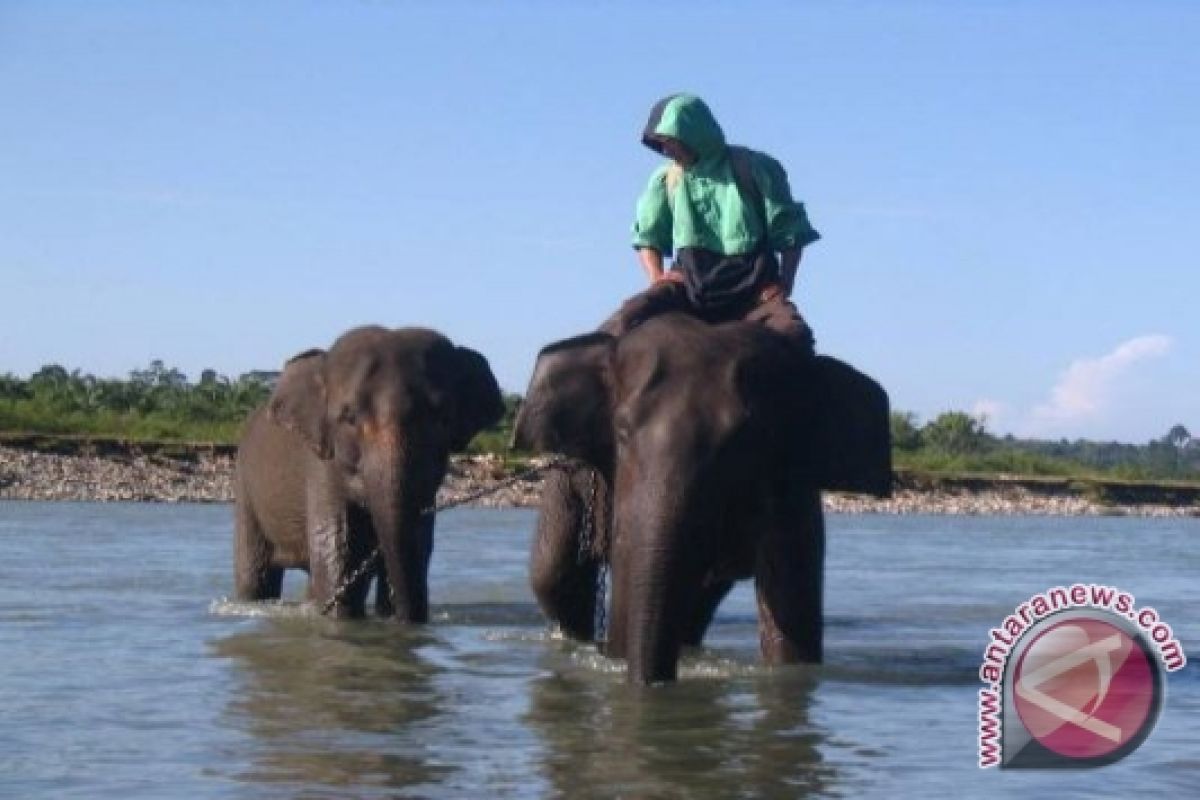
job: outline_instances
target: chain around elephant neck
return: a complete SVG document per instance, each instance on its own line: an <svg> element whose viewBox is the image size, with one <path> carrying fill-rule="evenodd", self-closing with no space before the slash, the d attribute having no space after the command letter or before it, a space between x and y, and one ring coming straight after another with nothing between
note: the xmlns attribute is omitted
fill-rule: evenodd
<svg viewBox="0 0 1200 800"><path fill-rule="evenodd" d="M576 463L576 459L565 456L555 456L544 464L524 469L495 484L442 503L436 503L421 510L421 516L427 516L473 502L501 491L522 482L542 475L549 470ZM319 611L322 616L326 615L344 599L348 591L366 576L375 570L381 554L380 548L376 547L340 585ZM389 593L393 589L389 583Z"/></svg>

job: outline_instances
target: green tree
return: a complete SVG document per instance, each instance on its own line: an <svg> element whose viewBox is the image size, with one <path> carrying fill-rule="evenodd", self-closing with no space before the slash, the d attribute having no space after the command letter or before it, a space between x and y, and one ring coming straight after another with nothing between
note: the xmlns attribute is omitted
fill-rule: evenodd
<svg viewBox="0 0 1200 800"><path fill-rule="evenodd" d="M918 420L917 415L911 412L892 411L890 415L890 429L892 444L895 449L903 451L914 451L920 448L921 442L921 434L917 424Z"/></svg>
<svg viewBox="0 0 1200 800"><path fill-rule="evenodd" d="M65 368L57 364L51 364L44 366L32 375L27 383L35 395L51 396L64 392L72 377Z"/></svg>
<svg viewBox="0 0 1200 800"><path fill-rule="evenodd" d="M1180 424L1175 424L1163 438L1163 442L1177 449L1182 450L1188 445L1192 438L1187 428Z"/></svg>
<svg viewBox="0 0 1200 800"><path fill-rule="evenodd" d="M963 412L952 411L942 413L921 430L921 440L924 445L934 450L951 455L964 455L982 452L987 446L988 438L982 424L975 418Z"/></svg>
<svg viewBox="0 0 1200 800"><path fill-rule="evenodd" d="M28 399L31 395L28 389L26 382L10 373L4 373L0 378L0 399L13 401L17 400Z"/></svg>

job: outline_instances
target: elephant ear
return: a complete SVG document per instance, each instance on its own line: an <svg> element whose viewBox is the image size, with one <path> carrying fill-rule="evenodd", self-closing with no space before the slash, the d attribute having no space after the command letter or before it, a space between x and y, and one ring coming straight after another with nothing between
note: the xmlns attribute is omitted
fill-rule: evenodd
<svg viewBox="0 0 1200 800"><path fill-rule="evenodd" d="M613 452L611 400L611 367L615 338L605 333L594 333L551 344L540 352L514 429L513 446L517 449L535 453L558 453L579 458L606 473L611 471Z"/></svg>
<svg viewBox="0 0 1200 800"><path fill-rule="evenodd" d="M499 387L486 358L474 350L464 347L455 347L455 357L458 363L455 382L455 401L456 411L452 426L451 448L456 451L462 450L478 432L498 422L503 415L504 407Z"/></svg>
<svg viewBox="0 0 1200 800"><path fill-rule="evenodd" d="M325 351L312 349L295 356L287 362L268 404L269 417L282 427L299 435L321 459L328 460L333 455L326 409L327 401L324 381L322 375L325 359Z"/></svg>
<svg viewBox="0 0 1200 800"><path fill-rule="evenodd" d="M811 383L816 393L811 426L808 431L809 444L805 449L814 456L812 477L822 489L870 494L880 497L890 496L892 489L892 475L889 402L886 392L876 381L839 360L826 356L817 356L812 364Z"/></svg>

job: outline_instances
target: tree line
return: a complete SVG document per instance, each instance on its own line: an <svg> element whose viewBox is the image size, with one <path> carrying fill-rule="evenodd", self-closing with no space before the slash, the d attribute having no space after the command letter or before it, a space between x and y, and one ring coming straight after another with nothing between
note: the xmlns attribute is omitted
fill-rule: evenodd
<svg viewBox="0 0 1200 800"><path fill-rule="evenodd" d="M1084 440L1041 440L1017 438L1011 435L999 437L986 430L985 421L962 411L947 411L922 425L912 412L894 411L891 416L891 431L897 465L936 470L995 472L1041 475L1076 475L1084 473L1131 479L1175 479L1194 480L1200 477L1200 439L1194 438L1182 424L1175 424L1162 436L1141 444Z"/></svg>
<svg viewBox="0 0 1200 800"><path fill-rule="evenodd" d="M58 434L85 434L137 438L162 438L203 441L233 441L238 428L249 412L269 398L274 373L247 373L232 379L207 368L194 383L180 370L167 367L162 360L154 360L147 368L130 371L128 379L102 379L55 364L44 366L25 380L10 374L0 375L0 430Z"/></svg>
<svg viewBox="0 0 1200 800"><path fill-rule="evenodd" d="M155 359L146 368L131 371L127 379L105 379L51 363L24 379L8 374L0 375L0 431L234 443L243 419L270 396L277 372L251 372L232 378L206 368L194 382L181 371ZM1079 440L1049 441L999 437L986 430L985 421L961 411L948 411L923 424L912 412L896 411L891 414L891 432L897 466L938 471L1060 475L1092 474L1131 478L1200 479L1200 439L1193 438L1183 425L1176 425L1160 438L1141 444ZM521 397L512 393L505 397L505 415L497 426L479 434L467 449L474 452L505 452Z"/></svg>
<svg viewBox="0 0 1200 800"><path fill-rule="evenodd" d="M153 360L147 368L130 371L127 379L101 378L54 364L44 366L25 380L9 373L0 375L0 432L106 436L105 437L227 443L236 441L241 424L253 409L263 404L271 394L278 372L254 371L232 378L205 368L196 382L179 369L166 366L162 360ZM520 399L518 395L506 395L504 416L494 428L480 433L467 449L473 452L500 452L506 449Z"/></svg>

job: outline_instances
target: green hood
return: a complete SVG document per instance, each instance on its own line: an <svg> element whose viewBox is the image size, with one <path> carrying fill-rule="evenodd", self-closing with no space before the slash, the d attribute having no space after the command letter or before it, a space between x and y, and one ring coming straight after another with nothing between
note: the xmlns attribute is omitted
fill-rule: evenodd
<svg viewBox="0 0 1200 800"><path fill-rule="evenodd" d="M662 99L653 107L642 137L644 145L662 154L661 137L669 137L679 140L695 154L700 161L723 153L726 147L724 134L708 106L699 97L689 94L675 94Z"/></svg>

